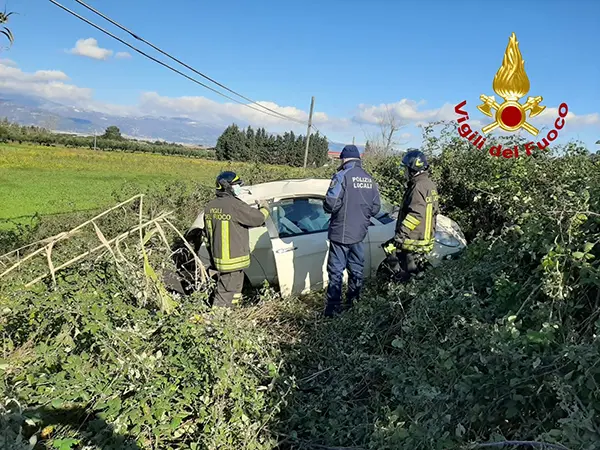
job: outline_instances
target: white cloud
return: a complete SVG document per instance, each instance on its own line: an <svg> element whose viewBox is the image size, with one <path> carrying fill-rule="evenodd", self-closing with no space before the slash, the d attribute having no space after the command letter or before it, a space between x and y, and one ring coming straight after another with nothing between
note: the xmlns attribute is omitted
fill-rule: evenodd
<svg viewBox="0 0 600 450"><path fill-rule="evenodd" d="M564 129L573 126L578 128L592 126L600 126L600 114L596 113L581 115L577 115L569 110L565 119ZM559 118L558 108L551 107L547 107L544 111L534 118L529 119L529 121L537 125L543 126L546 125L550 129L554 128L555 121Z"/></svg>
<svg viewBox="0 0 600 450"><path fill-rule="evenodd" d="M130 53L126 52L117 52L115 56L118 59L129 59L132 57Z"/></svg>
<svg viewBox="0 0 600 450"><path fill-rule="evenodd" d="M64 83L63 81L68 79L67 75L60 71L48 70L38 71L32 74L24 72L19 68L0 65L0 91L6 91L38 96L49 100L62 101L72 105L89 103L92 99L92 90L88 88L81 88L71 84Z"/></svg>
<svg viewBox="0 0 600 450"><path fill-rule="evenodd" d="M233 102L221 103L202 96L167 97L156 92L143 93L136 105L107 104L93 100L93 89L77 86L68 82L69 78L64 72L55 70L42 70L32 73L24 72L14 64L0 60L0 90L37 96L83 109L87 109L118 116L144 115L170 117L184 117L199 123L225 127L233 122L241 126L263 127L274 132L289 130L305 134L308 112L292 106L282 106L273 102L261 101L260 104L294 119L301 123L292 122L278 117L273 117ZM425 108L425 102L404 99L395 103L376 105L359 104L353 117L334 117L318 110L313 116L313 122L316 128L334 140L351 142L354 136L358 143L377 131L377 119L387 111L393 112L404 126L396 135L399 142L420 138L417 126L440 120L456 120L454 104L446 103L438 108ZM577 115L570 111L566 119L565 132L572 127L600 127L600 114ZM541 114L529 121L537 127L545 126L552 128L558 114L558 108L548 108ZM491 121L486 116L481 119L473 118L468 122L475 131ZM503 132L497 129L494 134ZM254 104L254 109L261 109Z"/></svg>
<svg viewBox="0 0 600 450"><path fill-rule="evenodd" d="M440 108L432 109L420 109L419 107L425 105L425 100L418 101L407 99L403 99L395 103L375 105L369 105L361 104L358 108L358 113L352 118L356 123L376 125L380 119L388 113L393 115L398 119L401 124L413 124L420 125L435 121L446 120L452 120L456 118L456 114L454 111L454 105L447 103Z"/></svg>
<svg viewBox="0 0 600 450"><path fill-rule="evenodd" d="M113 54L113 50L106 49L99 47L96 39L92 38L85 39L79 39L76 43L74 48L68 51L73 54L90 58L98 60L105 60Z"/></svg>
<svg viewBox="0 0 600 450"><path fill-rule="evenodd" d="M12 67L16 67L17 65L18 64L14 61L10 59L0 58L0 65L8 66Z"/></svg>
<svg viewBox="0 0 600 450"><path fill-rule="evenodd" d="M70 79L65 73L61 71L51 70L41 70L34 73L33 77L37 80L44 81L64 81Z"/></svg>

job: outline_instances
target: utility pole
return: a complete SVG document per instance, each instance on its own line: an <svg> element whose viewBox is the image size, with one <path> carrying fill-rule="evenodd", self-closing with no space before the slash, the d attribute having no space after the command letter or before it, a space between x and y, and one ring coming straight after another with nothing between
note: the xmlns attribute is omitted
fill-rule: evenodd
<svg viewBox="0 0 600 450"><path fill-rule="evenodd" d="M353 135L353 139L352 144L355 145L355 138Z"/></svg>
<svg viewBox="0 0 600 450"><path fill-rule="evenodd" d="M312 120L314 104L315 99L314 96L312 96L310 109L308 125L307 132L306 145L304 159L304 169L306 169L307 165L308 152L309 148L310 135L312 124Z"/></svg>

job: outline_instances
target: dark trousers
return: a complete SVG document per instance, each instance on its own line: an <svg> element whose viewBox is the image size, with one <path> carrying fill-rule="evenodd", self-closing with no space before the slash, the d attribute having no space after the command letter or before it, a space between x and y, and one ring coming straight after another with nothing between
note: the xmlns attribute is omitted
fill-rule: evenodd
<svg viewBox="0 0 600 450"><path fill-rule="evenodd" d="M420 255L415 255L414 253L403 251L397 251L396 255L397 261L396 266L392 269L395 273L395 279L398 281L406 281L411 278L411 276L416 274L421 271L421 264Z"/></svg>
<svg viewBox="0 0 600 450"><path fill-rule="evenodd" d="M230 307L237 303L241 300L244 278L244 272L242 270L234 272L220 273L217 276L217 281L216 288L213 294L213 306Z"/></svg>
<svg viewBox="0 0 600 450"><path fill-rule="evenodd" d="M330 242L329 254L327 263L328 279L328 285L326 297L327 303L325 311L326 316L341 311L341 301L343 274L344 270L348 269L348 290L346 298L346 302L348 306L352 306L353 302L358 299L363 284L364 256L364 247L362 242L349 245Z"/></svg>

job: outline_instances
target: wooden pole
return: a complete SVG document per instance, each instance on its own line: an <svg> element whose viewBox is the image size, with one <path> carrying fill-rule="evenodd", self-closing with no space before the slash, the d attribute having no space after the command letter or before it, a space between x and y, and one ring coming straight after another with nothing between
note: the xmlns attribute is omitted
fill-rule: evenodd
<svg viewBox="0 0 600 450"><path fill-rule="evenodd" d="M308 125L307 132L306 145L304 159L304 169L306 169L307 165L308 152L309 148L310 135L312 124L312 120L314 105L315 98L316 97L312 96L310 109Z"/></svg>

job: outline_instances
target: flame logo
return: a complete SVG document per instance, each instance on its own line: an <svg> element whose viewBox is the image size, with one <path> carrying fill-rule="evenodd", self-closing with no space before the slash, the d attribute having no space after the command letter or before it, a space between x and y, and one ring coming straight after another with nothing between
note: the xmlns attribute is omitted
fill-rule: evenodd
<svg viewBox="0 0 600 450"><path fill-rule="evenodd" d="M509 40L504 56L502 64L495 76L493 82L493 90L501 97L506 100L511 100L515 101L526 95L529 91L530 87L530 83L524 68L524 61L518 46L518 42L514 31Z"/></svg>
<svg viewBox="0 0 600 450"><path fill-rule="evenodd" d="M493 96L479 95L483 103L477 107L481 112L490 117L496 117L494 122L482 128L483 133L487 133L498 127L506 131L513 132L522 128L534 135L538 134L539 130L527 122L527 112L530 112L530 117L535 117L543 111L546 107L539 104L544 100L541 96L529 97L525 104L520 104L518 100L526 95L530 88L530 83L524 68L524 61L520 52L514 31L511 36L503 58L503 61L493 80L493 90L505 101L499 104ZM492 110L496 111L494 116Z"/></svg>

